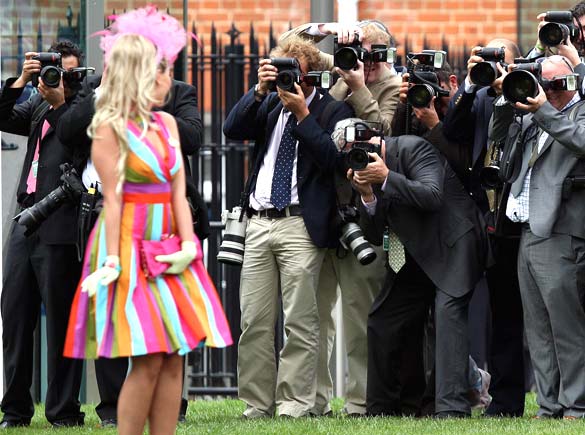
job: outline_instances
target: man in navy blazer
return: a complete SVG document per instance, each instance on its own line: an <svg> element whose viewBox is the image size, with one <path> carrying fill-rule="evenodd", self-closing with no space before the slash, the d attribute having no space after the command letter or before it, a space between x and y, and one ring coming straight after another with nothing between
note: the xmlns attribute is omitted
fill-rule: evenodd
<svg viewBox="0 0 585 435"><path fill-rule="evenodd" d="M241 98L228 115L224 125L225 136L237 140L255 140L252 171L247 186L247 206L248 217L240 292L242 334L239 343L238 374L239 396L247 405L244 418L272 417L278 406L278 415L293 417L308 416L315 403L317 358L319 346L319 319L316 301L316 292L320 269L327 247L335 247L337 235L332 224L336 212L334 176L338 154L330 136L337 121L352 116L352 110L345 102L337 102L304 83L294 85L294 93L280 89L269 94L270 84L275 82L279 71L269 58L260 61L257 85ZM312 42L291 36L271 53L272 57L296 58L299 62L301 74L320 69L319 51ZM274 346L274 326L280 311L279 296L280 282L286 339L277 368Z"/></svg>

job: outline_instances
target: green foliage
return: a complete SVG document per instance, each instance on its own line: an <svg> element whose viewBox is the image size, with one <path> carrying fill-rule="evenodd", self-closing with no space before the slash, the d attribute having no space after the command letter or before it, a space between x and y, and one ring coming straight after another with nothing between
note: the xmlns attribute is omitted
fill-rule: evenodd
<svg viewBox="0 0 585 435"><path fill-rule="evenodd" d="M242 402L233 399L221 400L197 400L190 402L187 417L187 423L179 425L176 434L187 435L217 434L234 435L326 435L330 434L341 435L453 435L457 434L532 435L583 435L585 431L585 420L574 421L552 420L532 420L537 408L534 394L528 394L527 398L526 417L516 419L506 418L499 419L482 417L478 414L471 419L455 420L444 420L401 418L349 418L342 414L343 400L337 399L333 401L334 416L318 418L243 420L239 417L245 408ZM53 430L45 419L43 405L38 405L31 427L11 430L8 433L28 434L89 434L112 435L117 433L114 429L107 430L99 428L99 420L92 406L87 405L82 408L86 414L86 425L81 428Z"/></svg>

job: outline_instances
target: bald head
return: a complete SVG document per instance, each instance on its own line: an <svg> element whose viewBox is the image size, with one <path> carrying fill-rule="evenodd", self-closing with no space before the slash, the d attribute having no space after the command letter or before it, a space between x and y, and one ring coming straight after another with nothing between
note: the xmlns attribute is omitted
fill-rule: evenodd
<svg viewBox="0 0 585 435"><path fill-rule="evenodd" d="M521 55L520 51L517 45L512 41L508 39L501 38L497 38L490 41L485 47L494 47L498 48L503 47L505 48L505 62L509 64L513 63L514 59L520 57Z"/></svg>
<svg viewBox="0 0 585 435"><path fill-rule="evenodd" d="M544 80L551 80L555 77L562 76L573 73L573 69L568 62L563 56L556 55L546 58L542 63L542 70L541 75ZM577 91L562 91L548 90L546 91L547 100L558 110L562 110L571 100Z"/></svg>

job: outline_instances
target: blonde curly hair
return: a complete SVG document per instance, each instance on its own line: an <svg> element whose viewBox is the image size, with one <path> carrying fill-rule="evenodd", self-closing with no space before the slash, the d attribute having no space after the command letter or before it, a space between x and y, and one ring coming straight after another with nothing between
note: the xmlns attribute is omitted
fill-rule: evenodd
<svg viewBox="0 0 585 435"><path fill-rule="evenodd" d="M319 50L312 41L308 40L296 35L293 35L280 42L278 46L273 49L270 53L270 57L291 57L304 59L307 63L309 71L318 71L323 69Z"/></svg>

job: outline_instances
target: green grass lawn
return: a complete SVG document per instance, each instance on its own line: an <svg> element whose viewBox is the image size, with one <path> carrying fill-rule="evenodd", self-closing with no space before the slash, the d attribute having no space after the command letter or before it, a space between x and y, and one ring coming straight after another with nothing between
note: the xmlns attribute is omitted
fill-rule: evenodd
<svg viewBox="0 0 585 435"><path fill-rule="evenodd" d="M478 415L466 420L444 420L399 418L348 418L341 414L342 400L334 401L334 417L290 419L271 419L247 421L239 419L244 407L239 400L190 401L186 423L178 427L177 434L187 434L200 435L204 434L255 435L269 434L288 435L338 434L357 435L407 435L498 434L520 434L549 435L566 434L585 435L585 420L573 421L551 420L535 420L531 418L536 412L535 396L530 393L527 397L527 410L525 418L511 419L484 418ZM116 430L107 430L99 428L99 420L92 406L87 405L82 408L86 413L86 427L70 429L52 429L45 419L43 405L36 407L36 414L30 427L9 430L10 433L31 434L79 434L84 433L115 434Z"/></svg>

